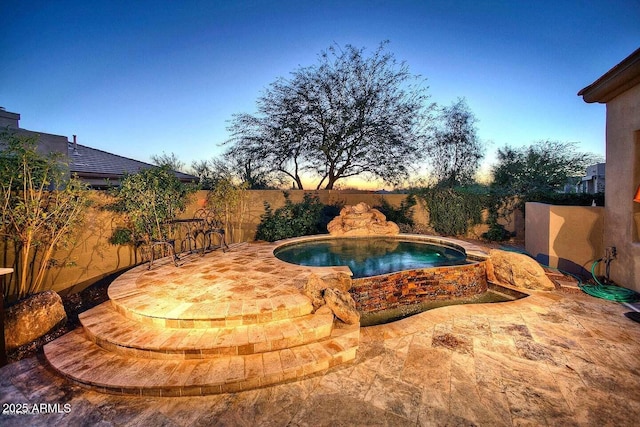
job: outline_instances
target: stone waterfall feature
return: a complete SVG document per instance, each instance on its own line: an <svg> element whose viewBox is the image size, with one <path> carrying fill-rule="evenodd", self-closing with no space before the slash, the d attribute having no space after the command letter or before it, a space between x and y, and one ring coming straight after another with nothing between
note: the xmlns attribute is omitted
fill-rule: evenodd
<svg viewBox="0 0 640 427"><path fill-rule="evenodd" d="M399 234L399 229L398 225L391 221L387 221L385 215L378 210L372 208L368 204L361 202L354 206L346 206L341 210L340 214L331 221L327 227L330 234L334 236L356 236L379 235L395 235Z"/></svg>

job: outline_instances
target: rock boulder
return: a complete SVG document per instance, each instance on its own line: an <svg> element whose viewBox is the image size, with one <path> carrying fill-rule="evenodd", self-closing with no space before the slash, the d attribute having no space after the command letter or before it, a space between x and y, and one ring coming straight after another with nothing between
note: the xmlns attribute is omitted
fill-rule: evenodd
<svg viewBox="0 0 640 427"><path fill-rule="evenodd" d="M345 273L336 273L332 274L321 276L321 279L325 285L325 289L328 288L338 289L343 292L347 292L351 289L352 285L352 280L351 276Z"/></svg>
<svg viewBox="0 0 640 427"><path fill-rule="evenodd" d="M327 228L330 234L334 236L355 236L378 235L395 235L399 234L399 227L393 222L387 221L385 215L378 210L372 208L367 204L362 202L354 206L346 206L341 210L340 215L336 217L328 224Z"/></svg>
<svg viewBox="0 0 640 427"><path fill-rule="evenodd" d="M343 292L337 289L327 288L324 292L324 298L327 305L338 319L347 324L357 324L360 320L360 314L356 309L356 303L348 292Z"/></svg>
<svg viewBox="0 0 640 427"><path fill-rule="evenodd" d="M536 290L555 290L555 285L546 275L541 265L532 258L526 255L518 253L494 249L489 252L490 260L490 265L487 270L487 275L489 280L512 285L520 288Z"/></svg>
<svg viewBox="0 0 640 427"><path fill-rule="evenodd" d="M60 296L55 291L48 291L34 295L23 301L8 309L5 314L5 340L7 352L30 342L44 335L58 325L66 321L66 313Z"/></svg>
<svg viewBox="0 0 640 427"><path fill-rule="evenodd" d="M324 293L326 289L330 288L338 290L347 294L352 285L352 279L348 274L342 273L337 273L325 275L321 277L313 273L308 278L303 290L303 293L310 299L315 310L325 305Z"/></svg>
<svg viewBox="0 0 640 427"><path fill-rule="evenodd" d="M309 277L304 287L303 292L311 301L314 310L316 310L325 304L323 293L326 288L326 284L324 282L320 277L313 273Z"/></svg>

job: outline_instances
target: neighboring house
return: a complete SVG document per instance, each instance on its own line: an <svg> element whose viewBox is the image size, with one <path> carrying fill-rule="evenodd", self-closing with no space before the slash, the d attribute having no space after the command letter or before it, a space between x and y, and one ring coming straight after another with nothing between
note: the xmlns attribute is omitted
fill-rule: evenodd
<svg viewBox="0 0 640 427"><path fill-rule="evenodd" d="M583 97L585 102L592 103L596 102L606 104L606 154L607 164L606 171L607 193L606 198L603 239L605 247L615 246L617 250L617 260L611 265L610 278L621 286L640 291L640 204L633 200L640 183L640 49L638 49L590 85L581 90L578 95Z"/></svg>
<svg viewBox="0 0 640 427"><path fill-rule="evenodd" d="M42 153L59 152L68 159L70 174L75 174L94 189L101 189L111 186L118 186L123 175L136 173L142 169L154 168L154 165L124 157L86 146L78 144L75 134L73 138L73 142L69 142L67 137L28 130L19 127L20 114L0 110L0 129L6 129L23 135L38 136L38 150ZM199 177L175 171L175 175L183 182L197 182Z"/></svg>
<svg viewBox="0 0 640 427"><path fill-rule="evenodd" d="M587 167L585 176L583 176L577 186L577 192L580 193L592 194L605 192L605 163L599 163Z"/></svg>
<svg viewBox="0 0 640 427"><path fill-rule="evenodd" d="M74 134L74 141L67 143L70 172L89 184L95 189L100 189L112 186L118 186L123 175L136 173L142 169L147 169L156 166L153 165L78 144ZM196 176L175 171L175 175L183 182L198 182L199 178Z"/></svg>

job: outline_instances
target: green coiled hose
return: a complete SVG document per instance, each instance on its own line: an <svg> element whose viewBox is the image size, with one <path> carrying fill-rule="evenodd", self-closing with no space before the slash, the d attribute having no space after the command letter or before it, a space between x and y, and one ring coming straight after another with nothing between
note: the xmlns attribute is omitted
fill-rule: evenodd
<svg viewBox="0 0 640 427"><path fill-rule="evenodd" d="M592 264L591 271L592 276L596 283L595 285L584 284L580 282L578 285L582 291L592 296L618 302L635 302L640 300L640 294L632 290L618 286L602 284L598 279L595 273L595 267L603 258L597 260Z"/></svg>

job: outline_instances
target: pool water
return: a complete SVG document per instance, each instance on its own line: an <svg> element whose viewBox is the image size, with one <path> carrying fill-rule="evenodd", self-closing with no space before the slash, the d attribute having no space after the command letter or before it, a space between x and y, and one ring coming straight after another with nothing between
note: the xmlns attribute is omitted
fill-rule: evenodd
<svg viewBox="0 0 640 427"><path fill-rule="evenodd" d="M334 238L287 245L276 250L273 254L280 260L298 265L309 266L346 266L350 268L355 279L414 269L467 264L466 255L463 251L445 246L422 242L389 238Z"/></svg>

